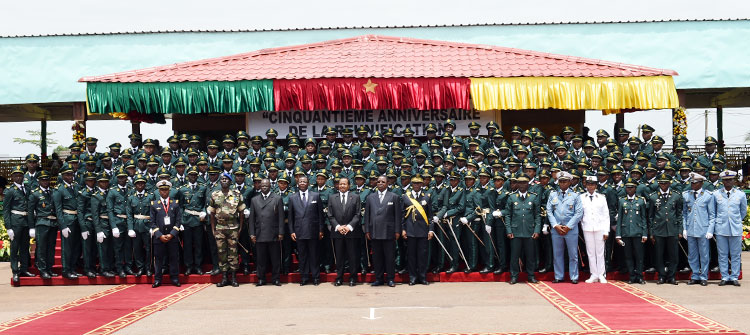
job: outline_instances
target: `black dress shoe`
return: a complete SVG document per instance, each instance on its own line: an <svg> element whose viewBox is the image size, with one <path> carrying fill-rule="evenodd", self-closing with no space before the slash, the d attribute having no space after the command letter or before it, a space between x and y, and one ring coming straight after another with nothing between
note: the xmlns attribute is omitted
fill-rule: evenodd
<svg viewBox="0 0 750 335"><path fill-rule="evenodd" d="M407 284L410 286L412 286L416 285L416 280L409 280L411 281Z"/></svg>
<svg viewBox="0 0 750 335"><path fill-rule="evenodd" d="M55 277L60 277L61 275L54 272L54 271L50 271L48 272L50 276L54 278Z"/></svg>
<svg viewBox="0 0 750 335"><path fill-rule="evenodd" d="M145 271L147 272L145 273L147 277L149 277L153 276L153 273L150 269Z"/></svg>
<svg viewBox="0 0 750 335"><path fill-rule="evenodd" d="M381 281L377 280L373 282L369 285L374 287L378 286L382 286L385 284Z"/></svg>
<svg viewBox="0 0 750 335"><path fill-rule="evenodd" d="M538 283L539 281L534 277L530 277L528 280L529 283Z"/></svg>
<svg viewBox="0 0 750 335"><path fill-rule="evenodd" d="M418 282L419 284L424 285L429 285L429 283L426 279L422 279L422 280Z"/></svg>
<svg viewBox="0 0 750 335"><path fill-rule="evenodd" d="M706 280L701 280L700 285L703 286L707 286L708 284Z"/></svg>
<svg viewBox="0 0 750 335"><path fill-rule="evenodd" d="M52 278L50 274L45 271L41 272L41 278L45 280L51 279Z"/></svg>
<svg viewBox="0 0 750 335"><path fill-rule="evenodd" d="M641 279L638 280L638 283L642 285L645 285L646 284L645 280L641 278Z"/></svg>
<svg viewBox="0 0 750 335"><path fill-rule="evenodd" d="M120 270L118 274L120 278L125 278L127 277L127 273L126 275L125 271Z"/></svg>
<svg viewBox="0 0 750 335"><path fill-rule="evenodd" d="M340 279L336 279L334 282L334 286L341 286L342 284L342 280Z"/></svg>
<svg viewBox="0 0 750 335"><path fill-rule="evenodd" d="M432 270L431 273L436 274L440 273L440 270L437 268L436 268Z"/></svg>
<svg viewBox="0 0 750 335"><path fill-rule="evenodd" d="M513 277L511 277L510 281L508 282L512 285L516 284L518 280L517 278Z"/></svg>
<svg viewBox="0 0 750 335"><path fill-rule="evenodd" d="M139 269L135 274L136 277L141 277L143 274L143 270L141 269Z"/></svg>
<svg viewBox="0 0 750 335"><path fill-rule="evenodd" d="M320 283L320 279L313 279L313 282L312 282L314 286L318 286Z"/></svg>
<svg viewBox="0 0 750 335"><path fill-rule="evenodd" d="M495 270L493 273L497 275L497 274L501 274L505 272L502 268L498 268L500 269Z"/></svg>
<svg viewBox="0 0 750 335"><path fill-rule="evenodd" d="M152 288L156 288L160 286L161 286L161 281L159 280L155 280L152 285Z"/></svg>
<svg viewBox="0 0 750 335"><path fill-rule="evenodd" d="M634 284L635 282L635 281L631 279L626 283L630 284Z"/></svg>
<svg viewBox="0 0 750 335"><path fill-rule="evenodd" d="M180 281L177 279L172 279L171 282L173 286L180 287L181 285Z"/></svg>
<svg viewBox="0 0 750 335"><path fill-rule="evenodd" d="M678 271L680 273L687 273L691 272L691 269L688 267L686 267Z"/></svg>
<svg viewBox="0 0 750 335"><path fill-rule="evenodd" d="M553 278L552 283L560 283L563 281L558 279L554 279Z"/></svg>
<svg viewBox="0 0 750 335"><path fill-rule="evenodd" d="M266 281L264 280L260 280L254 285L257 286L264 286L266 283Z"/></svg>
<svg viewBox="0 0 750 335"><path fill-rule="evenodd" d="M493 271L493 269L486 267L479 271L480 274L485 274L489 273Z"/></svg>
<svg viewBox="0 0 750 335"><path fill-rule="evenodd" d="M279 280L275 280L271 283L275 286L281 286L281 284Z"/></svg>
<svg viewBox="0 0 750 335"><path fill-rule="evenodd" d="M96 273L89 271L85 273L86 277L90 278L91 279L97 278L96 277Z"/></svg>
<svg viewBox="0 0 750 335"><path fill-rule="evenodd" d="M184 275L186 276L190 276L188 275L192 274L192 268L189 268L189 267L185 270Z"/></svg>
<svg viewBox="0 0 750 335"><path fill-rule="evenodd" d="M194 267L192 271L194 274L199 275L204 275L204 272L199 268L201 267Z"/></svg>
<svg viewBox="0 0 750 335"><path fill-rule="evenodd" d="M395 282L391 280L392 281L388 281L387 285L390 287L394 287L396 286Z"/></svg>
<svg viewBox="0 0 750 335"><path fill-rule="evenodd" d="M578 284L578 280L577 279L575 280L571 280L571 284Z"/></svg>
<svg viewBox="0 0 750 335"><path fill-rule="evenodd" d="M445 271L447 274L451 274L457 272L458 270L458 268L454 267L452 267Z"/></svg>
<svg viewBox="0 0 750 335"><path fill-rule="evenodd" d="M725 286L727 283L727 281L725 280L721 280L718 285L719 286Z"/></svg>
<svg viewBox="0 0 750 335"><path fill-rule="evenodd" d="M64 274L63 273L63 277L67 279L74 280L72 279L76 279L79 277L74 274L69 272Z"/></svg>
<svg viewBox="0 0 750 335"><path fill-rule="evenodd" d="M300 286L304 286L308 284L308 280L304 279L306 280L301 280L299 284Z"/></svg>
<svg viewBox="0 0 750 335"><path fill-rule="evenodd" d="M354 287L356 284L356 280L350 280L349 282L349 286L352 287Z"/></svg>
<svg viewBox="0 0 750 335"><path fill-rule="evenodd" d="M128 267L128 268L125 269L125 273L128 275L135 275L135 273L136 272L132 271L132 269Z"/></svg>
<svg viewBox="0 0 750 335"><path fill-rule="evenodd" d="M12 280L14 284L18 284L20 281L19 275L17 274L13 274L12 276Z"/></svg>
<svg viewBox="0 0 750 335"><path fill-rule="evenodd" d="M657 282L657 285L660 285L665 283L665 279L660 277Z"/></svg>
<svg viewBox="0 0 750 335"><path fill-rule="evenodd" d="M673 277L671 280L670 278L667 282L674 285L678 285L678 283Z"/></svg>
<svg viewBox="0 0 750 335"><path fill-rule="evenodd" d="M249 265L248 265L244 267L243 272L244 275L249 275L251 271Z"/></svg>
<svg viewBox="0 0 750 335"><path fill-rule="evenodd" d="M468 274L475 271L473 270L475 269L469 268L465 268L463 272L467 274Z"/></svg>
<svg viewBox="0 0 750 335"><path fill-rule="evenodd" d="M690 279L687 283L687 285L691 285L700 284L700 281L691 279L691 281Z"/></svg>
<svg viewBox="0 0 750 335"><path fill-rule="evenodd" d="M216 275L220 274L221 272L219 268L214 267L209 273L209 275L213 276Z"/></svg>
<svg viewBox="0 0 750 335"><path fill-rule="evenodd" d="M737 286L737 287L741 286L740 282L737 280L732 280L732 285Z"/></svg>
<svg viewBox="0 0 750 335"><path fill-rule="evenodd" d="M23 272L19 272L18 275L20 277L36 277L36 275L28 271L21 271Z"/></svg>

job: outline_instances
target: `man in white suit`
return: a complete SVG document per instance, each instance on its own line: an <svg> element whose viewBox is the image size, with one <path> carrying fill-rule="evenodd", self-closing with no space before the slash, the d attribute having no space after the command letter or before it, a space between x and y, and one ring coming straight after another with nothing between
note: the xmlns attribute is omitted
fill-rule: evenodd
<svg viewBox="0 0 750 335"><path fill-rule="evenodd" d="M610 220L609 211L606 198L603 194L597 192L598 181L596 176L586 176L585 185L587 191L580 195L581 203L583 210L583 217L581 223L581 227L583 231L588 257L590 272L590 276L585 283L593 283L598 281L602 283L607 283L606 276L604 253L605 247L605 243L608 237Z"/></svg>

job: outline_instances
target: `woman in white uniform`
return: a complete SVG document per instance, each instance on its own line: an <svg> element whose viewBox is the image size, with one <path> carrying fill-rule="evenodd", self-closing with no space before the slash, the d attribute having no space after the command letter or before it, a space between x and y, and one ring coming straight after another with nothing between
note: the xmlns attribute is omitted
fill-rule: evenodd
<svg viewBox="0 0 750 335"><path fill-rule="evenodd" d="M599 282L603 283L607 282L606 278L605 261L604 257L605 243L608 237L610 219L608 206L604 195L597 192L597 185L598 181L596 176L586 176L585 185L587 191L580 195L583 212L583 217L581 223L588 257L590 272L590 277L584 282L589 283Z"/></svg>

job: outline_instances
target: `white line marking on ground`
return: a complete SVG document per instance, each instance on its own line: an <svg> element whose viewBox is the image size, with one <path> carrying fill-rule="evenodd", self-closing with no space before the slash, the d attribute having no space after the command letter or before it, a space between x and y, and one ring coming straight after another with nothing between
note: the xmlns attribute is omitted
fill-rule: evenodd
<svg viewBox="0 0 750 335"><path fill-rule="evenodd" d="M372 320L379 319L382 317L376 317L375 314L375 310L378 309L437 309L441 307L437 307L415 306L402 306L400 307L387 307L369 308L369 317L362 317L363 319Z"/></svg>

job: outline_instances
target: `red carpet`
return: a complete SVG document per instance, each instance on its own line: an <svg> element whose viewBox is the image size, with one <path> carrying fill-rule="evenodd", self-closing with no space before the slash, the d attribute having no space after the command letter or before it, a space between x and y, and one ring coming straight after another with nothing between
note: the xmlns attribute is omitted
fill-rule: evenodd
<svg viewBox="0 0 750 335"><path fill-rule="evenodd" d="M154 289L146 285L120 285L62 305L0 324L0 332L12 334L38 334L43 330L56 334L109 334L168 306L208 286L208 284L197 284L178 287L169 285Z"/></svg>
<svg viewBox="0 0 750 335"><path fill-rule="evenodd" d="M575 285L569 283L549 284L542 282L538 284L528 284L536 291L583 328L588 331L602 331L614 334L620 333L679 334L707 334L718 333L741 334L717 322L702 316L681 306L671 303L635 287L618 281L612 281L608 284L587 284L583 283Z"/></svg>

